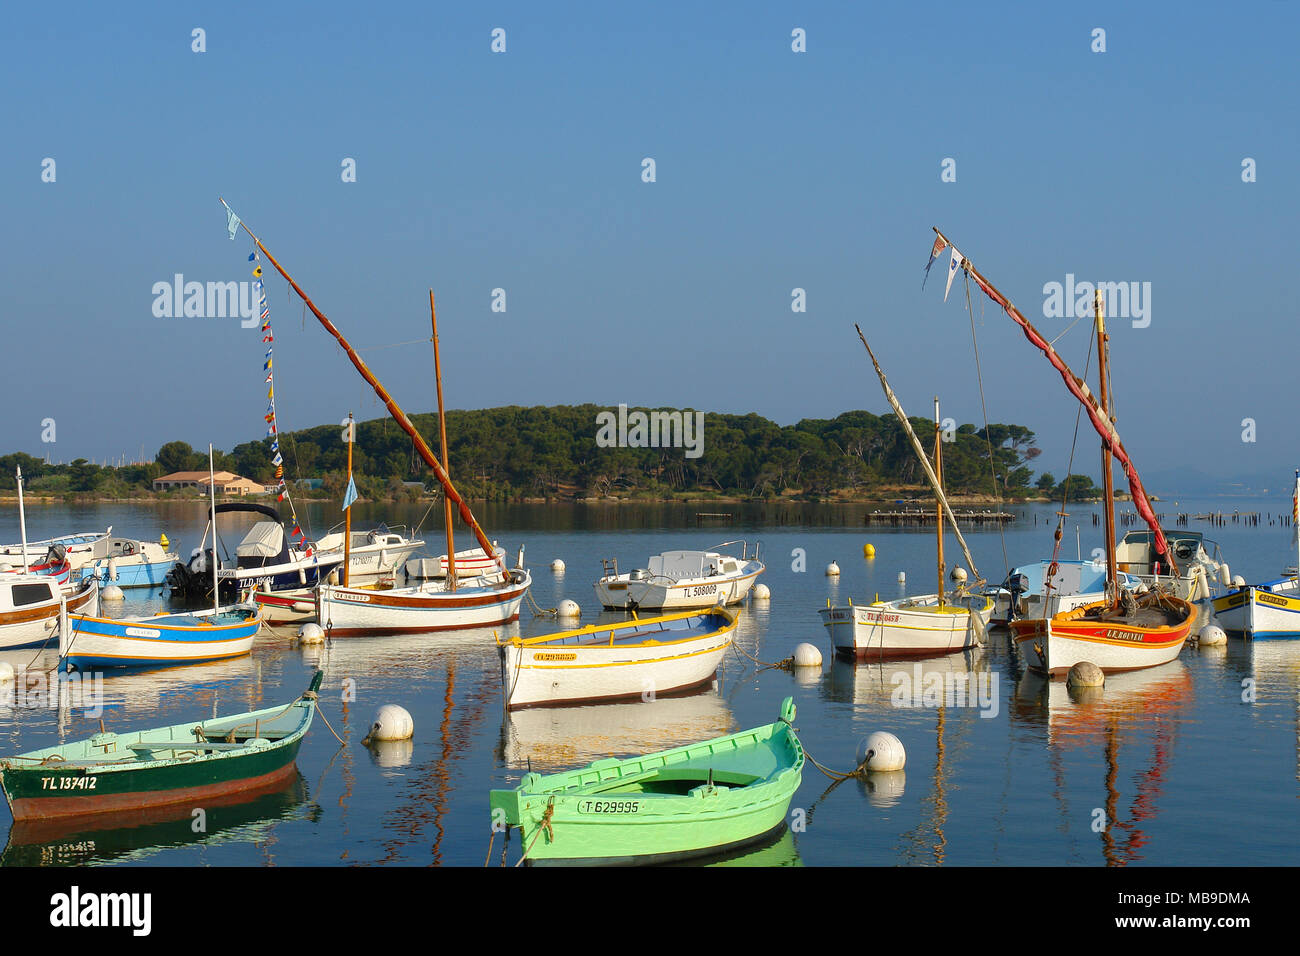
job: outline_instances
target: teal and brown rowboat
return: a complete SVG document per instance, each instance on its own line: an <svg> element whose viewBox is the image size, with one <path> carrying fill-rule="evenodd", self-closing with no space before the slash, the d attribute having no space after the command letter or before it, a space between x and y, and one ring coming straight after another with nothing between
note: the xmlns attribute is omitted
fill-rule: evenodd
<svg viewBox="0 0 1300 956"><path fill-rule="evenodd" d="M101 732L86 740L59 745L0 760L0 785L16 821L47 819L125 811L180 804L202 807L204 802L242 791L261 790L292 778L298 748L311 723L323 672L316 673L308 690L294 702L257 711L129 733Z"/></svg>
<svg viewBox="0 0 1300 956"><path fill-rule="evenodd" d="M656 863L712 854L759 841L783 827L790 803L801 782L805 754L794 729L795 708L791 698L785 698L777 723L645 756L626 759L607 758L577 770L548 775L526 774L517 789L490 791L493 822L521 829L524 859L536 863L551 862L619 864Z"/></svg>

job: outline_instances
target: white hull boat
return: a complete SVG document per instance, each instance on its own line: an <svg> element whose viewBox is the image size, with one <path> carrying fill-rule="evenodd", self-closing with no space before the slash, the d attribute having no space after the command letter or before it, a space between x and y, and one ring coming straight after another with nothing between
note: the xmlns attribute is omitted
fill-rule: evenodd
<svg viewBox="0 0 1300 956"><path fill-rule="evenodd" d="M993 600L984 595L947 596L941 607L936 594L887 602L878 601L868 605L827 606L819 611L838 657L856 660L925 657L962 651L979 645L993 609Z"/></svg>
<svg viewBox="0 0 1300 956"><path fill-rule="evenodd" d="M750 559L747 542L727 542L716 547L742 543L742 555L737 557L716 551L674 550L650 557L647 568L619 574L616 562L605 561L606 574L594 585L596 596L604 608L611 610L640 609L669 611L707 608L719 603L726 605L738 604L744 600L765 568L758 558L758 546Z"/></svg>
<svg viewBox="0 0 1300 956"><path fill-rule="evenodd" d="M410 556L425 545L422 540L408 538L399 532L382 527L368 532L352 531L350 551L348 558L348 585L352 586L376 580L381 577L392 575L405 566ZM342 532L330 532L316 541L316 550L322 557L332 559L344 551L344 536Z"/></svg>
<svg viewBox="0 0 1300 956"><path fill-rule="evenodd" d="M689 690L711 681L733 638L736 622L735 613L719 607L703 612L692 612L607 624L598 624L560 633L531 638L514 637L499 644L503 665L504 694L508 710L533 706L634 699L653 700L656 696Z"/></svg>
<svg viewBox="0 0 1300 956"><path fill-rule="evenodd" d="M479 584L450 590L442 583L427 583L420 586L382 590L338 587L326 584L316 590L316 619L331 637L392 634L491 626L516 620L532 578L528 571L515 568L505 584Z"/></svg>
<svg viewBox="0 0 1300 956"><path fill-rule="evenodd" d="M1215 619L1225 632L1253 639L1300 638L1300 583L1295 576L1235 589L1213 601Z"/></svg>
<svg viewBox="0 0 1300 956"><path fill-rule="evenodd" d="M45 646L57 647L60 613L64 602L68 611L99 614L99 585L93 578L72 589L63 589L49 576L4 575L0 580L0 650Z"/></svg>

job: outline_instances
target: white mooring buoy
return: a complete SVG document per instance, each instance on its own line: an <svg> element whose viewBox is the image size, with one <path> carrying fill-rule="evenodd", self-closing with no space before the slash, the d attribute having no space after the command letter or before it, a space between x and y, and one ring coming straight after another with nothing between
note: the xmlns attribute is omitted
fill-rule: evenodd
<svg viewBox="0 0 1300 956"><path fill-rule="evenodd" d="M759 583L755 585L752 592L753 598L757 601L766 601L770 600L771 594L770 590L767 585Z"/></svg>
<svg viewBox="0 0 1300 956"><path fill-rule="evenodd" d="M99 597L102 601L115 602L124 600L124 594L122 590L118 585L110 584L101 589Z"/></svg>
<svg viewBox="0 0 1300 956"><path fill-rule="evenodd" d="M389 741L405 740L412 737L414 730L413 720L409 712L399 705L387 704L380 707L374 717L366 740Z"/></svg>
<svg viewBox="0 0 1300 956"><path fill-rule="evenodd" d="M950 573L951 580L958 584L964 584L968 579L968 575L965 569L960 566L955 566Z"/></svg>
<svg viewBox="0 0 1300 956"><path fill-rule="evenodd" d="M577 602L570 599L564 599L559 604L557 609L559 617L564 618L575 618L580 617L581 611L580 607Z"/></svg>
<svg viewBox="0 0 1300 956"><path fill-rule="evenodd" d="M813 644L804 642L798 645L795 649L793 655L794 664L799 667L822 667L823 659L820 649Z"/></svg>
<svg viewBox="0 0 1300 956"><path fill-rule="evenodd" d="M841 574L840 569L837 563L831 562L827 567L825 572L827 576L837 576Z"/></svg>
<svg viewBox="0 0 1300 956"><path fill-rule="evenodd" d="M903 570L898 573L898 585L906 585L906 574Z"/></svg>
<svg viewBox="0 0 1300 956"><path fill-rule="evenodd" d="M1240 575L1234 575L1231 580L1232 586L1238 588L1244 587L1246 584L1245 578Z"/></svg>
<svg viewBox="0 0 1300 956"><path fill-rule="evenodd" d="M562 559L556 558L551 563L550 567L553 572L558 573L563 573L566 568L565 562Z"/></svg>
<svg viewBox="0 0 1300 956"><path fill-rule="evenodd" d="M306 645L322 644L325 638L325 633L322 627L316 623L305 623L299 628L298 637L301 642Z"/></svg>
<svg viewBox="0 0 1300 956"><path fill-rule="evenodd" d="M15 669L11 663L0 661L0 684L3 684L15 680Z"/></svg>
<svg viewBox="0 0 1300 956"><path fill-rule="evenodd" d="M857 765L873 772L889 772L902 770L905 766L906 754L902 743L894 734L886 732L873 732L859 744L857 755Z"/></svg>
<svg viewBox="0 0 1300 956"><path fill-rule="evenodd" d="M1087 688L1104 686L1105 679L1102 671L1095 663L1088 661L1080 661L1070 668L1067 675L1067 687Z"/></svg>
<svg viewBox="0 0 1300 956"><path fill-rule="evenodd" d="M1222 628L1214 624L1207 624L1200 631L1197 636L1197 641L1198 645L1204 647L1219 646L1227 643L1227 634Z"/></svg>

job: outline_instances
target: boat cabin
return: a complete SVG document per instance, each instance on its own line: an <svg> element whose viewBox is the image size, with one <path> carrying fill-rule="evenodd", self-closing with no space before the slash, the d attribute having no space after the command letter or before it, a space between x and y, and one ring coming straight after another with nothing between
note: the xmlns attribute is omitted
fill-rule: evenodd
<svg viewBox="0 0 1300 956"><path fill-rule="evenodd" d="M649 572L651 576L664 577L674 580L706 578L724 574L734 574L742 570L739 559L714 552L683 550L676 550L653 556L649 559Z"/></svg>
<svg viewBox="0 0 1300 956"><path fill-rule="evenodd" d="M59 595L56 582L51 579L39 579L20 576L8 581L0 579L0 613L17 610L33 605L58 601Z"/></svg>
<svg viewBox="0 0 1300 956"><path fill-rule="evenodd" d="M1126 533L1116 547L1117 569L1141 575L1170 574L1168 567L1156 567L1157 561L1154 546L1154 533L1148 530L1136 530ZM1171 532L1165 530L1165 536L1174 557L1183 573L1187 573L1187 565L1194 563L1213 565L1216 561L1206 549L1206 544L1210 545L1217 556L1218 546L1213 541L1207 542L1201 533L1189 531Z"/></svg>

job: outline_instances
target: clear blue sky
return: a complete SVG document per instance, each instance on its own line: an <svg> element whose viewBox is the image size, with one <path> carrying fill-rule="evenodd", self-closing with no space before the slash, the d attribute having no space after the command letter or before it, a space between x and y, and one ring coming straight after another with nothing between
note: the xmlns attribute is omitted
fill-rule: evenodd
<svg viewBox="0 0 1300 956"><path fill-rule="evenodd" d="M926 415L935 392L958 421L981 421L969 326L958 284L943 304L943 261L921 293L921 271L936 224L1051 337L1068 323L1043 318L1043 284L1075 277L1152 283L1151 327L1112 324L1119 429L1142 472L1192 466L1216 475L1288 473L1297 462L1296 301L1290 256L1299 203L1294 3L1264 0L1242 4L623 5L201 4L7 8L0 44L4 129L0 189L6 222L0 266L9 412L0 419L0 448L62 458L149 454L172 438L226 448L264 434L260 336L231 319L157 319L152 312L154 282L245 280L249 241L227 241L222 194L357 346L383 345L427 336L427 287L437 292L450 407L621 402L762 414L783 423L885 405L851 325L861 321L909 412ZM286 429L383 412L334 344L270 278L280 419ZM1076 408L1052 370L989 302L979 332L990 419L1027 424L1039 434L1042 469L1062 473ZM419 345L366 356L408 411L434 407L430 351ZM1083 362L1086 322L1058 343L1069 360ZM40 443L42 418L58 422L54 448ZM792 288L807 289L807 313L790 312ZM1242 158L1256 159L1258 182L1241 182ZM494 27L506 29L507 53L490 52ZM357 160L357 183L340 181L344 157ZM656 159L657 183L641 182L641 160ZM807 30L807 53L791 52L793 28ZM508 312L489 310L495 287L506 289ZM1081 460L1095 473L1095 441L1087 434ZM940 182L944 158L956 159L957 182ZM1106 53L1091 52L1093 28L1106 29ZM1240 441L1245 417L1256 420L1257 443ZM193 28L206 30L206 53L191 52ZM43 158L55 159L57 182L41 182Z"/></svg>

